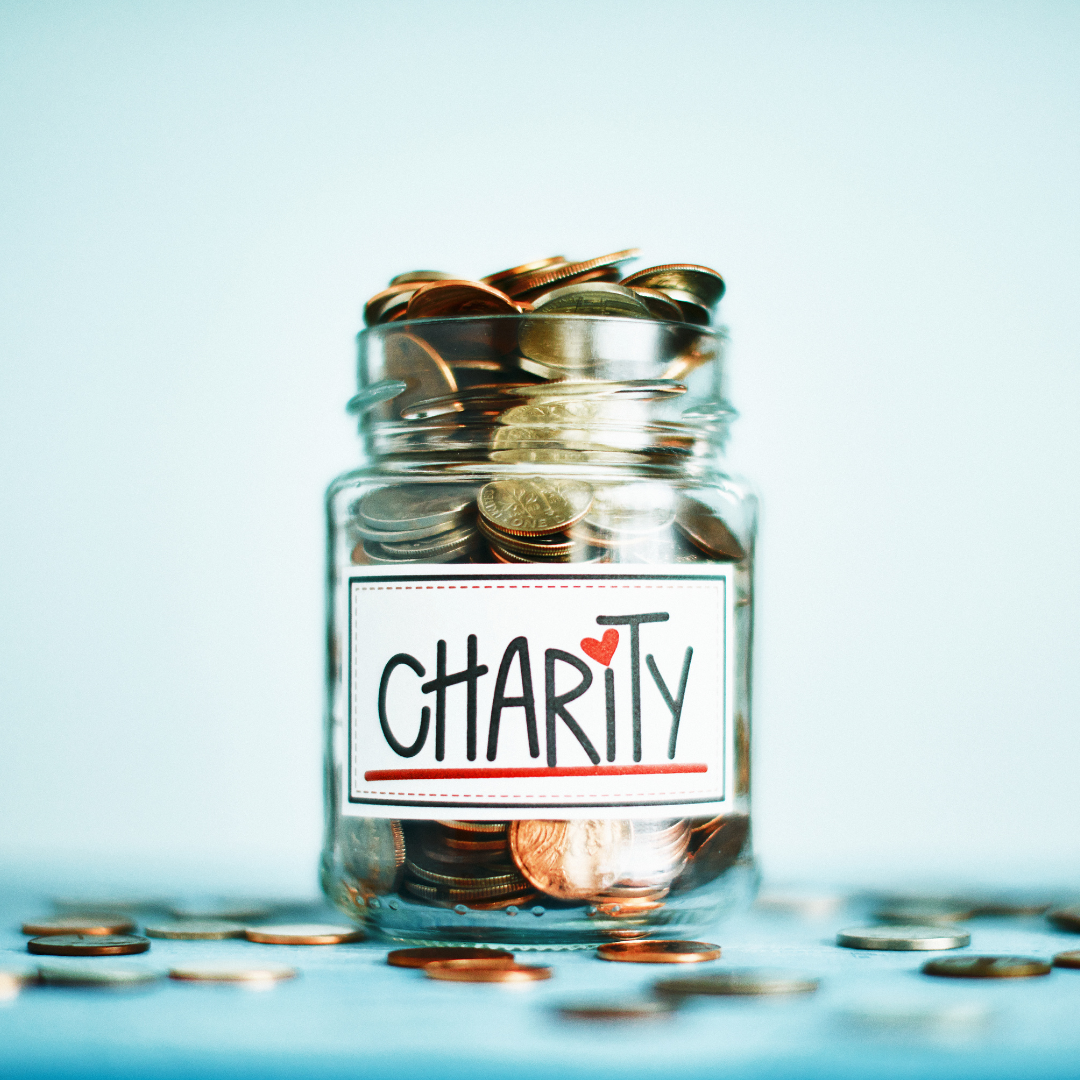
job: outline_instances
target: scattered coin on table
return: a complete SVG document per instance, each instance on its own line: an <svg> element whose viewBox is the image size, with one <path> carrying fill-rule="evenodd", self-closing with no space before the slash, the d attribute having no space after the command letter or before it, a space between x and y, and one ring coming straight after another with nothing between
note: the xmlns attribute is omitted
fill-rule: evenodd
<svg viewBox="0 0 1080 1080"><path fill-rule="evenodd" d="M163 972L134 965L124 965L101 961L74 960L67 962L43 963L39 970L40 981L45 985L57 987L116 989L145 987L160 982L163 978Z"/></svg>
<svg viewBox="0 0 1080 1080"><path fill-rule="evenodd" d="M487 960L465 959L429 962L421 969L428 978L443 981L478 983L525 983L550 979L553 973L551 967L538 965L526 965Z"/></svg>
<svg viewBox="0 0 1080 1080"><path fill-rule="evenodd" d="M1080 934L1080 905L1053 910L1047 916L1050 922L1059 929Z"/></svg>
<svg viewBox="0 0 1080 1080"><path fill-rule="evenodd" d="M232 983L245 984L269 984L294 978L300 973L297 969L289 966L277 964L204 964L177 966L170 969L168 975L170 979L185 982Z"/></svg>
<svg viewBox="0 0 1080 1080"><path fill-rule="evenodd" d="M768 890L759 894L754 905L761 910L807 919L822 919L834 914L847 905L848 898L841 894L804 892L781 890Z"/></svg>
<svg viewBox="0 0 1080 1080"><path fill-rule="evenodd" d="M127 917L117 916L112 918L74 915L32 920L22 923L22 934L34 936L43 936L68 934L91 935L122 935L135 930L135 923Z"/></svg>
<svg viewBox="0 0 1080 1080"><path fill-rule="evenodd" d="M1080 969L1080 950L1071 950L1056 954L1053 958L1053 966L1062 968L1075 969Z"/></svg>
<svg viewBox="0 0 1080 1080"><path fill-rule="evenodd" d="M82 915L89 915L99 918L103 916L115 917L119 915L131 915L143 913L163 913L170 909L171 901L161 898L118 895L96 896L69 896L53 898L52 902L55 909L61 914Z"/></svg>
<svg viewBox="0 0 1080 1080"><path fill-rule="evenodd" d="M144 929L146 936L153 938L179 940L220 940L244 938L246 928L243 923L223 920L197 919L183 919L170 922L147 923Z"/></svg>
<svg viewBox="0 0 1080 1080"><path fill-rule="evenodd" d="M329 945L359 941L364 938L363 932L355 928L318 924L284 924L246 928L245 935L249 941L261 943L291 945Z"/></svg>
<svg viewBox="0 0 1080 1080"><path fill-rule="evenodd" d="M150 941L143 937L132 935L102 935L55 934L32 938L27 943L28 952L38 954L69 956L98 956L132 954L144 952L150 948Z"/></svg>
<svg viewBox="0 0 1080 1080"><path fill-rule="evenodd" d="M424 947L400 949L389 952L386 957L388 965L406 968L424 968L428 963L454 960L479 960L491 963L514 963L514 954L504 950L473 947L449 947Z"/></svg>
<svg viewBox="0 0 1080 1080"><path fill-rule="evenodd" d="M840 931L837 936L837 945L849 948L870 950L931 951L946 950L964 947L970 943L970 933L957 929L948 929L938 926L897 925L851 928Z"/></svg>
<svg viewBox="0 0 1080 1080"><path fill-rule="evenodd" d="M1010 956L965 956L939 958L925 962L921 969L925 974L944 977L981 979L1000 978L1016 978L1048 975L1051 970L1051 964L1036 958Z"/></svg>
<svg viewBox="0 0 1080 1080"><path fill-rule="evenodd" d="M662 980L653 985L654 992L663 996L685 997L694 996L752 996L781 995L814 992L821 984L818 979L798 974L760 969L734 969L722 972Z"/></svg>
<svg viewBox="0 0 1080 1080"><path fill-rule="evenodd" d="M553 1007L558 1016L564 1019L582 1021L605 1022L644 1021L670 1018L676 1014L675 1000L643 1000L639 999L623 1000L598 999L594 1001L588 1000L558 1004Z"/></svg>
<svg viewBox="0 0 1080 1080"><path fill-rule="evenodd" d="M267 919L279 911L279 905L254 900L222 900L217 902L184 904L175 905L170 908L170 913L176 920L206 920L248 923Z"/></svg>
<svg viewBox="0 0 1080 1080"><path fill-rule="evenodd" d="M875 911L875 917L884 922L905 925L945 925L968 920L977 914L976 908L946 901L908 901L901 903L891 904L880 907Z"/></svg>
<svg viewBox="0 0 1080 1080"><path fill-rule="evenodd" d="M710 943L695 941L667 940L637 940L633 941L604 943L597 948L597 954L602 960L637 963L691 963L714 960L721 956L721 947Z"/></svg>

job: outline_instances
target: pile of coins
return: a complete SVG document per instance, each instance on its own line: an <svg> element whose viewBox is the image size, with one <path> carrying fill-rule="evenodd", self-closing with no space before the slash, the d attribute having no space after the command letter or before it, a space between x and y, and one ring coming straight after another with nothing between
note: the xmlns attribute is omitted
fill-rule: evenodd
<svg viewBox="0 0 1080 1080"><path fill-rule="evenodd" d="M340 821L338 842L346 877L344 886L352 904L361 909L370 899L399 891L412 900L435 906L481 910L516 909L540 900L589 905L590 915L627 918L659 910L668 894L698 887L716 879L737 862L749 836L749 818L739 813L708 819L623 820L405 821L347 817Z"/></svg>
<svg viewBox="0 0 1080 1080"><path fill-rule="evenodd" d="M441 271L412 271L392 277L388 287L371 297L364 306L364 323L369 326L408 320L478 316L518 315L533 312L649 318L708 326L726 287L721 275L706 267L690 264L665 264L622 276L622 267L639 256L640 250L633 248L598 257L574 261L558 256L536 260L474 280L461 279Z"/></svg>
<svg viewBox="0 0 1080 1080"><path fill-rule="evenodd" d="M465 485L413 482L374 488L354 503L348 529L353 541L351 562L362 565L469 562L478 563L630 563L649 564L740 561L747 557L738 539L717 514L698 499L682 493L666 494L654 486L614 485L600 489L584 480L526 476L494 480L478 488Z"/></svg>

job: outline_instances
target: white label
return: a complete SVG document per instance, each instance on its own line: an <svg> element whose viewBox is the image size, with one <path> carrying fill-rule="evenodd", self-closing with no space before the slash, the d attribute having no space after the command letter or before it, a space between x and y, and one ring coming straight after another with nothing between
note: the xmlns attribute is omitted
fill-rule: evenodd
<svg viewBox="0 0 1080 1080"><path fill-rule="evenodd" d="M453 565L409 569L365 567L349 574L348 713L348 772L343 813L367 817L488 819L637 817L716 815L732 800L733 569L729 564L628 569L588 566L561 567Z"/></svg>

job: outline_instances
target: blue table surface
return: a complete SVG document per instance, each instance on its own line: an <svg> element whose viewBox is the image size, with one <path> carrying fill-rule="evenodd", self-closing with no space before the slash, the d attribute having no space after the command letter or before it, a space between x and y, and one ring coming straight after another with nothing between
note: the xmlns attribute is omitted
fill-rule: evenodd
<svg viewBox="0 0 1080 1080"><path fill-rule="evenodd" d="M587 1023L560 1019L552 1007L563 1001L646 993L657 978L690 972L684 967L607 963L588 951L532 954L555 968L551 981L520 987L436 983L417 971L387 966L387 944L368 942L318 947L261 945L243 941L195 942L156 940L146 955L108 959L159 970L184 962L270 961L294 964L302 977L262 991L167 981L140 992L31 987L0 1007L0 1077L265 1078L321 1077L530 1078L811 1077L1080 1077L1080 971L1055 969L1048 977L984 981L933 979L918 970L930 953L850 951L833 944L838 928L865 923L867 911L856 903L834 916L811 920L756 909L717 926L710 938L724 947L721 960L693 966L695 973L748 965L810 973L823 981L817 993L782 999L711 999L692 1002L670 1019L631 1023ZM1080 945L1080 936L1055 931L1042 917L973 919L970 952L1048 957ZM990 1008L984 1024L946 1028L882 1029L852 1024L849 1011L873 1002L883 1006L964 1002ZM33 964L18 924L51 910L40 887L9 879L0 898L0 966ZM325 911L315 917L342 920Z"/></svg>

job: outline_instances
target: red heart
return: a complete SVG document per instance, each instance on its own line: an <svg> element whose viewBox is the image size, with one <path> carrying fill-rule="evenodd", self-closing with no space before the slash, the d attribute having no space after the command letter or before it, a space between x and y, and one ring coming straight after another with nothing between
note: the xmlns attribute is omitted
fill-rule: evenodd
<svg viewBox="0 0 1080 1080"><path fill-rule="evenodd" d="M601 641L594 638L585 638L580 643L583 651L592 658L605 666L609 665L619 642L619 634L616 629L610 627L604 634Z"/></svg>

